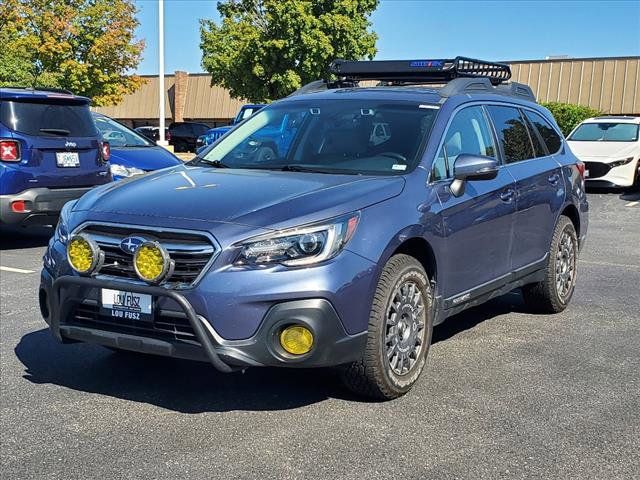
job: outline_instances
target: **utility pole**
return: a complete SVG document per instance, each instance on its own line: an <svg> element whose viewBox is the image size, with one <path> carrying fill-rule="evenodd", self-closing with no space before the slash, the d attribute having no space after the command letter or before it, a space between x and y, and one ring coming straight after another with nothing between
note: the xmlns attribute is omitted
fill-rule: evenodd
<svg viewBox="0 0 640 480"><path fill-rule="evenodd" d="M168 143L165 139L165 93L164 70L164 0L158 0L158 29L159 33L158 38L159 43L158 47L159 55L159 94L158 98L159 104L159 136L158 145L167 146Z"/></svg>

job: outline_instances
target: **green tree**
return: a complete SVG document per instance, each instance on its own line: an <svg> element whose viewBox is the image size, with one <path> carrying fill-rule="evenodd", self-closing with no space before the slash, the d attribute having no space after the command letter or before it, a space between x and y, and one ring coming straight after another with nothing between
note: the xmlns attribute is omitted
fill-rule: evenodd
<svg viewBox="0 0 640 480"><path fill-rule="evenodd" d="M0 40L2 47L0 55L0 85L48 86L68 89L77 94L92 97L95 105L106 105L118 103L123 96L136 90L142 83L142 78L128 73L140 63L144 42L135 39L134 31L138 23L135 17L136 10L132 0L0 0Z"/></svg>
<svg viewBox="0 0 640 480"><path fill-rule="evenodd" d="M550 110L559 126L565 136L569 134L575 127L585 119L597 116L601 114L598 110L582 105L553 102L543 103L541 104Z"/></svg>
<svg viewBox="0 0 640 480"><path fill-rule="evenodd" d="M369 17L378 5L378 0L222 0L217 4L222 21L201 20L201 32L202 66L212 75L212 85L218 85L230 90L232 96L258 102L270 101L286 96L305 83L328 76L328 65L334 58L353 59L372 59L376 52L375 44L378 36L370 30L371 24Z"/></svg>

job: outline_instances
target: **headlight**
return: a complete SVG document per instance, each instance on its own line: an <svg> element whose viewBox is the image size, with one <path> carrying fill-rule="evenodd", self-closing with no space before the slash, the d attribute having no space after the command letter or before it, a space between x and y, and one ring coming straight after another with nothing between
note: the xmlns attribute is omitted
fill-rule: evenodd
<svg viewBox="0 0 640 480"><path fill-rule="evenodd" d="M242 244L242 249L235 263L239 265L262 265L278 263L289 266L298 266L318 263L329 259L337 255L354 235L359 219L359 212L327 222L319 224L315 224L287 230L273 234L262 235Z"/></svg>
<svg viewBox="0 0 640 480"><path fill-rule="evenodd" d="M66 203L61 210L57 226L54 234L54 238L61 242L62 244L66 244L69 239L69 233L68 222L70 213L72 209L76 202L76 200L73 200Z"/></svg>
<svg viewBox="0 0 640 480"><path fill-rule="evenodd" d="M625 165L629 164L632 160L633 162L633 157L629 157L625 159L613 162L609 164L610 168L614 168Z"/></svg>
<svg viewBox="0 0 640 480"><path fill-rule="evenodd" d="M111 172L113 176L130 177L136 175L140 175L146 173L144 170L133 167L126 167L122 165L118 164L114 164L112 163L110 167Z"/></svg>

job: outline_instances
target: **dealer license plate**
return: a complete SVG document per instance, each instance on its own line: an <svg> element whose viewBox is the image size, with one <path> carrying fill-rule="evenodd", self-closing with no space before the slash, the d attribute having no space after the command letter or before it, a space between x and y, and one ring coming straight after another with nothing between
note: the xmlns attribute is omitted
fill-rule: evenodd
<svg viewBox="0 0 640 480"><path fill-rule="evenodd" d="M114 318L120 318L124 320L152 321L152 306L153 300L151 295L135 293L126 291L107 289L101 289L101 298L103 313Z"/></svg>
<svg viewBox="0 0 640 480"><path fill-rule="evenodd" d="M58 167L77 167L80 165L79 156L77 152L56 152L56 161Z"/></svg>

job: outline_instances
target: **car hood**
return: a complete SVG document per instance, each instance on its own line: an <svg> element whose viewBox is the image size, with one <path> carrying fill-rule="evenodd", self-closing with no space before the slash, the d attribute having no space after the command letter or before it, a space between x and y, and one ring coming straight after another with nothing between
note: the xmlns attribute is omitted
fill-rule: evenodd
<svg viewBox="0 0 640 480"><path fill-rule="evenodd" d="M179 165L182 163L177 157L162 147L158 146L150 147L111 147L111 154L110 163L115 164L119 164L128 167L133 167L148 171Z"/></svg>
<svg viewBox="0 0 640 480"><path fill-rule="evenodd" d="M596 159L601 158L615 160L620 160L630 156L634 156L638 154L640 149L638 142L603 142L567 141L572 152L580 159L587 159L591 158Z"/></svg>
<svg viewBox="0 0 640 480"><path fill-rule="evenodd" d="M278 229L297 224L302 224L345 214L388 199L401 193L406 182L399 176L390 177L324 174L315 173L228 169L183 165L139 177L132 177L89 192L78 201L73 210L97 212L119 219L122 215L232 223L263 228Z"/></svg>
<svg viewBox="0 0 640 480"><path fill-rule="evenodd" d="M230 126L226 126L216 127L208 130L205 134L206 135L212 134L215 133L225 133L230 130L233 126L232 125Z"/></svg>

